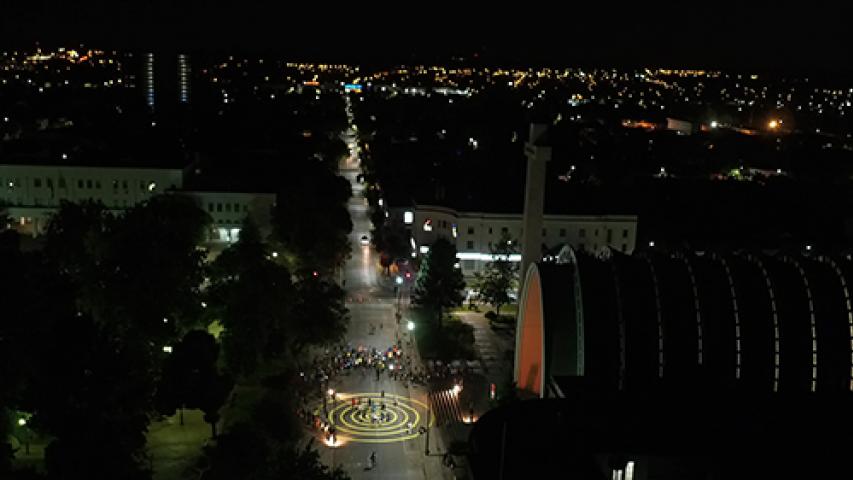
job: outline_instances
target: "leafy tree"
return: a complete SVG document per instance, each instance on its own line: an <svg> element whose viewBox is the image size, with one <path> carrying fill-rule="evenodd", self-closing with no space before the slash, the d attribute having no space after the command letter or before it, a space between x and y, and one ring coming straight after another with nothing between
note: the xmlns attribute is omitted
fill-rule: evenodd
<svg viewBox="0 0 853 480"><path fill-rule="evenodd" d="M422 305L436 312L437 322L440 327L443 309L461 305L464 298L463 292L465 285L461 270L457 268L456 249L447 239L439 238L430 248L421 266L415 286L413 299L416 304Z"/></svg>
<svg viewBox="0 0 853 480"><path fill-rule="evenodd" d="M216 259L211 269L211 284L208 294L212 308L216 309L225 328L222 338L226 364L235 375L250 375L255 372L262 361L280 356L285 353L294 290L289 270L270 259L267 245L262 242L259 231L252 221L247 218L242 227L239 240L227 249Z"/></svg>
<svg viewBox="0 0 853 480"><path fill-rule="evenodd" d="M58 272L69 281L77 295L77 303L80 309L90 313L98 322L119 327L130 335L141 335L141 339L153 341L156 348L175 339L181 327L193 326L200 313L200 288L204 275L204 253L197 248L203 237L209 218L190 198L173 195L161 195L131 209L123 216L115 218L101 204L86 202L80 204L64 203L52 218L46 236L45 255Z"/></svg>
<svg viewBox="0 0 853 480"><path fill-rule="evenodd" d="M292 342L294 356L298 357L306 346L330 344L340 341L345 335L349 319L348 311L345 305L345 292L335 283L319 277L310 276L301 280L296 286L296 304L294 310L294 320Z"/></svg>
<svg viewBox="0 0 853 480"><path fill-rule="evenodd" d="M319 152L322 157L327 168L333 171L337 171L340 162L349 155L349 148L336 134L331 138L324 139L319 146Z"/></svg>
<svg viewBox="0 0 853 480"><path fill-rule="evenodd" d="M105 260L108 267L106 274L108 301L112 318L120 317L132 322L136 330L160 344L176 341L182 332L198 326L198 320L201 315L201 285L204 279L205 252L197 247L203 240L210 218L191 198L172 194L155 196L145 203L132 208L116 222L109 237L109 256Z"/></svg>
<svg viewBox="0 0 853 480"><path fill-rule="evenodd" d="M491 249L494 260L486 264L484 272L476 272L474 283L478 291L479 300L495 306L499 317L501 307L511 301L509 294L510 290L517 288L518 278L518 267L516 263L509 260L510 255L517 253L517 248L505 232L501 238Z"/></svg>
<svg viewBox="0 0 853 480"><path fill-rule="evenodd" d="M198 408L205 412L205 420L211 424L212 436L216 436L216 423L219 419L219 411L234 385L229 377L219 372L217 365L219 354L219 346L214 337L205 331L195 330L186 334L179 344L173 348L173 353L165 361L157 397L159 411L164 414L173 414L176 408L181 410L181 422L183 426L183 408Z"/></svg>
<svg viewBox="0 0 853 480"><path fill-rule="evenodd" d="M352 195L351 186L345 178L336 175L320 166L310 164L303 167L304 171L295 173L290 183L285 190L279 193L277 203L273 213L274 234L276 239L288 253L287 257L291 259L290 268L295 272L302 274L313 271L330 272L344 263L350 252L350 244L348 236L354 228L346 205Z"/></svg>
<svg viewBox="0 0 853 480"><path fill-rule="evenodd" d="M87 315L74 315L70 313L63 318L57 318L52 328L53 335L44 339L44 347L39 353L38 373L32 380L33 425L55 438L46 448L45 461L49 475L58 478L112 478L147 479L150 473L144 457L145 434L152 405L153 382L151 352L147 345L128 341Z"/></svg>
<svg viewBox="0 0 853 480"><path fill-rule="evenodd" d="M202 471L201 480L229 480L237 478L250 478L259 480L297 479L304 480L349 480L348 476L339 466L333 470L320 461L319 453L313 447L313 442L309 441L303 448L289 442L284 444L275 441L265 436L263 430L258 426L246 423L242 423L232 427L229 431L220 436L216 445L208 448L202 462Z"/></svg>

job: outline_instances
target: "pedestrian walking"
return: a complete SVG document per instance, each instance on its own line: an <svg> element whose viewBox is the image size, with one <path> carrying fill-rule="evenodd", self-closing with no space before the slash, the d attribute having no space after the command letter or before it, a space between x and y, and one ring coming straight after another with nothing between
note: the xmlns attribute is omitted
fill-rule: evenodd
<svg viewBox="0 0 853 480"><path fill-rule="evenodd" d="M372 450L369 460L370 469L372 469L376 467L377 463L377 459L376 452Z"/></svg>

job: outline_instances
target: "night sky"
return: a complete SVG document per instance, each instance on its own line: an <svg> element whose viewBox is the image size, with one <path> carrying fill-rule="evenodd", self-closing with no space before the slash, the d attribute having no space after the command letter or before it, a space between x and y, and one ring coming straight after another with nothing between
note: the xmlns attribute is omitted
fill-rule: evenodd
<svg viewBox="0 0 853 480"><path fill-rule="evenodd" d="M844 23L844 13L839 8L819 9L798 2L794 8L777 4L738 6L733 2L680 2L665 6L622 6L617 2L490 2L460 7L461 2L378 2L352 1L348 3L280 1L276 2L126 1L89 1L1 0L3 5L0 23L0 42L3 46L26 47L38 40L46 44L82 42L102 47L199 49L278 53L298 60L395 63L441 61L453 56L476 57L488 63L519 64L721 67L753 69L816 69L836 71L853 69L853 57L850 53L851 36Z"/></svg>

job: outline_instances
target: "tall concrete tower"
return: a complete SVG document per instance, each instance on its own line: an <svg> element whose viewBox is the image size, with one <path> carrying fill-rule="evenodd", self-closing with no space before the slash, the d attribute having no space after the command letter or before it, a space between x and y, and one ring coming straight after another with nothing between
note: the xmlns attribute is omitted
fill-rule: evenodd
<svg viewBox="0 0 853 480"><path fill-rule="evenodd" d="M529 139L525 146L525 154L527 158L527 172L525 196L523 224L521 267L519 271L519 276L523 283L529 264L541 260L542 254L542 237L546 164L551 158L551 147L545 145L547 141L547 124L530 124L530 132Z"/></svg>

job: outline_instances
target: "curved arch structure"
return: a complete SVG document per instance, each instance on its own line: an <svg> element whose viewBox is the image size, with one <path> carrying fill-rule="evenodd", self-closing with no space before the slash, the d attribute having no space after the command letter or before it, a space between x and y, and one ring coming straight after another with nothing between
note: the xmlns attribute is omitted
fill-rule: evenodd
<svg viewBox="0 0 853 480"><path fill-rule="evenodd" d="M847 258L771 256L756 254L667 254L661 252L630 256L617 252L596 256L568 249L560 252L561 263L533 263L525 274L517 323L515 378L519 387L541 397L565 395L566 386L608 391L639 392L665 388L708 391L733 389L756 393L799 394L811 392L853 392L853 301L849 287L853 281L853 261Z"/></svg>

